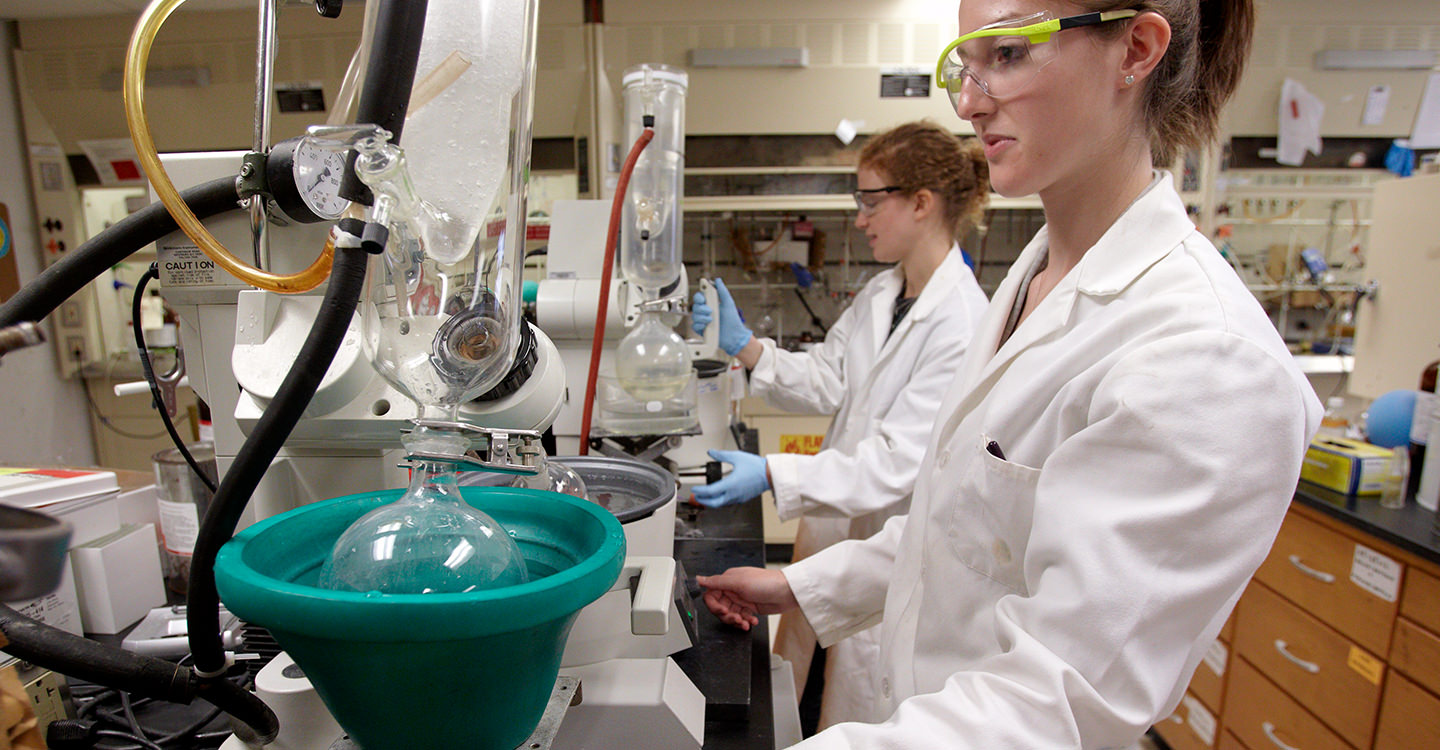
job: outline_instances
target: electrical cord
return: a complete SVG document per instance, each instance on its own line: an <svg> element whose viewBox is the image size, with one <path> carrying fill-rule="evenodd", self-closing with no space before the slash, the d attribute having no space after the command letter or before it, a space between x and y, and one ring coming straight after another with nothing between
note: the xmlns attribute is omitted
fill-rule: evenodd
<svg viewBox="0 0 1440 750"><path fill-rule="evenodd" d="M136 284L132 302L132 324L137 349L145 379L152 395L152 406L158 413L173 443L193 472L213 495L217 488L216 484L201 467L185 445L168 413L151 363L144 335L141 311L145 290L151 280L158 279L158 264L152 263Z"/></svg>
<svg viewBox="0 0 1440 750"><path fill-rule="evenodd" d="M90 390L89 381L82 374L81 379L82 391L86 398L87 405L91 413L100 424L107 429L123 437L136 440L152 440L166 435L163 431L148 435L129 432L118 427L111 423L110 418L102 413Z"/></svg>
<svg viewBox="0 0 1440 750"><path fill-rule="evenodd" d="M798 287L793 290L806 311L810 316L812 323L819 328L822 335L823 336L828 334L828 330L819 317L813 310L802 291Z"/></svg>

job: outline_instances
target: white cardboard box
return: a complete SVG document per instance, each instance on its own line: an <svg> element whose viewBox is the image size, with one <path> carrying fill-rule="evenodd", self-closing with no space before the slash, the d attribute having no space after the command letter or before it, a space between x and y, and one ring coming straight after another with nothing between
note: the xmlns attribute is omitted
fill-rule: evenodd
<svg viewBox="0 0 1440 750"><path fill-rule="evenodd" d="M154 527L148 524L126 526L111 534L71 548L70 556L75 575L81 618L86 632L101 634L115 634L143 618L151 608L164 604L165 596Z"/></svg>

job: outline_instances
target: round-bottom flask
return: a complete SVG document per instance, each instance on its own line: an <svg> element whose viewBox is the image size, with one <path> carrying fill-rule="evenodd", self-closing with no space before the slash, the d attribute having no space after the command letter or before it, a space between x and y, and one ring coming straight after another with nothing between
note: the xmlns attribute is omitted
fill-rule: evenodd
<svg viewBox="0 0 1440 750"><path fill-rule="evenodd" d="M393 594L461 593L525 583L529 576L517 543L493 518L465 502L456 481L454 466L440 462L424 462L413 469L410 487L400 498L361 517L342 534L320 572L319 585L328 589Z"/></svg>
<svg viewBox="0 0 1440 750"><path fill-rule="evenodd" d="M641 312L639 323L620 341L615 353L616 380L624 390L637 400L644 402L665 400L679 394L689 382L693 372L692 356L683 338L663 322L661 311Z"/></svg>

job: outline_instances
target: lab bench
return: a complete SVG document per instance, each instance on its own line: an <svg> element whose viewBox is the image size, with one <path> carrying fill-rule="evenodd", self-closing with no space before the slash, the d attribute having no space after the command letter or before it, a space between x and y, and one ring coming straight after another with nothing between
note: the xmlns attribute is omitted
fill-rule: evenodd
<svg viewBox="0 0 1440 750"><path fill-rule="evenodd" d="M1271 551L1247 589L1227 625L1198 668L1177 713L1156 725L1155 732L1174 750L1269 750L1286 747L1393 750L1440 746L1440 534L1435 533L1435 513L1411 503L1399 510L1380 508L1375 497L1355 498L1301 483Z"/></svg>

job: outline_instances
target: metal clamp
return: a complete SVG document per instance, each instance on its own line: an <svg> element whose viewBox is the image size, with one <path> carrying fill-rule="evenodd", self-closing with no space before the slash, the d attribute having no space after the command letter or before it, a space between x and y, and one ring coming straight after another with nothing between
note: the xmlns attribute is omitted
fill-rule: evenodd
<svg viewBox="0 0 1440 750"><path fill-rule="evenodd" d="M416 427L459 433L469 438L475 446L462 454L415 451L408 454L406 459L414 461L435 461L454 464L465 470L476 470L514 474L538 474L541 468L542 448L540 444L541 433L534 430L493 429L462 422L430 420L415 420Z"/></svg>
<svg viewBox="0 0 1440 750"><path fill-rule="evenodd" d="M684 312L686 300L684 295L678 294L651 300L645 300L638 303L637 308L642 312L657 311L662 312Z"/></svg>

